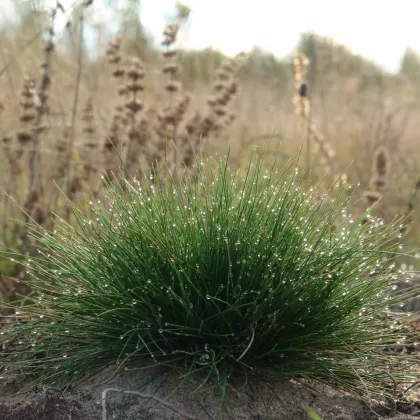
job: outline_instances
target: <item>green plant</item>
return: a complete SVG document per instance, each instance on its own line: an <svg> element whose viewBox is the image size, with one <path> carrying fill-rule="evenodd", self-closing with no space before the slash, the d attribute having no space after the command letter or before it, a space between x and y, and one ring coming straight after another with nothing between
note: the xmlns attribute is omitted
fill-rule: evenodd
<svg viewBox="0 0 420 420"><path fill-rule="evenodd" d="M309 419L314 420L322 420L322 419L312 408L308 407L306 407L305 410L309 418Z"/></svg>
<svg viewBox="0 0 420 420"><path fill-rule="evenodd" d="M317 199L317 189L306 188L292 161L282 172L272 166L264 170L264 157L259 157L243 173L230 170L226 160L197 163L197 171L173 178L170 168L156 168L155 176L108 185L106 201L92 203L94 217L90 219L83 210L72 205L79 225L75 229L63 221L56 224L56 233L33 227L32 233L39 243L39 257L26 259L26 268L33 276L31 283L37 294L20 307L18 316L31 316L30 322L20 324L0 335L3 367L11 374L20 371L37 375L33 384L53 385L68 384L113 363L119 368L140 359L151 359L151 365L187 367L186 379L202 375L195 389L211 383L220 387L224 401L233 376L244 375L248 378L306 379L365 395L392 395L395 383L415 381L418 374L411 369L416 363L414 356L383 353L388 346L405 341L397 321L402 315L388 313L387 307L415 291L396 292L391 263L395 245L386 245L399 230L398 225L385 226L373 218L366 225L346 213L347 194L338 194L332 205Z"/></svg>

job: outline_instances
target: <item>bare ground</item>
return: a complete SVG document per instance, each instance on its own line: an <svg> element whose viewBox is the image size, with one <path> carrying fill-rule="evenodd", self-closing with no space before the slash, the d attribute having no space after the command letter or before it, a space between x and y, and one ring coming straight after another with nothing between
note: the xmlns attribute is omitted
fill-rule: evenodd
<svg viewBox="0 0 420 420"><path fill-rule="evenodd" d="M113 378L113 370L109 368L85 383L65 392L54 389L46 389L35 395L13 395L23 384L22 380L12 379L3 379L0 388L0 420L139 420L206 419L210 418L186 389L178 389L175 395L170 395L173 388L173 377L157 369L145 371L124 371ZM326 387L318 388L318 392L292 381L259 384L258 389L245 387L237 393L232 393L228 407L229 414L225 419L249 420L253 419L298 420L309 419L304 407L310 407L324 419L345 420L370 420L379 419L412 420L420 418L420 399L413 397L413 393L408 401L400 401L396 406L396 411L391 410L378 403L369 407L359 398L332 390ZM214 419L221 419L218 394L208 391L199 394L200 402Z"/></svg>

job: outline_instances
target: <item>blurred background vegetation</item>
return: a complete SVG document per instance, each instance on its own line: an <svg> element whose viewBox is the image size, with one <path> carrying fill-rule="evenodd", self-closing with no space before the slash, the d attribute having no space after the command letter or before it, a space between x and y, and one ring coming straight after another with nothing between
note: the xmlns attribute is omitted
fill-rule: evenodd
<svg viewBox="0 0 420 420"><path fill-rule="evenodd" d="M19 206L47 227L52 228L50 215L53 211L67 217L64 200L56 197L54 181L73 197L88 203L97 185L107 161L102 152L115 125L135 126L138 133L142 125L166 122L165 130L153 132L168 133L167 111L174 103L174 92L168 91L167 74L162 70L166 62L162 56L161 39L153 39L144 27L139 10L140 0L127 0L124 7L110 0L106 4L110 9L117 6L111 22L101 22L91 10L91 0L77 1L67 14L63 31L54 33L54 24L64 9L60 2L50 8L41 0L12 0L13 20L3 20L0 32L0 130L4 151L1 156L0 184L3 188L1 214L1 241L5 246L29 252L25 231L15 220L25 221ZM345 171L347 185L357 186L355 213L367 207L362 193L371 189L377 149L384 148L387 160L387 182L374 211L387 222L398 215L410 215L410 224L404 244L405 250L418 248L420 239L417 192L420 187L419 154L418 142L420 129L420 55L412 49L406 49L398 72L390 73L331 39L309 32L302 34L296 49L310 60L303 82L308 87L304 99L310 100L310 112L302 119L294 98L298 89L292 54L282 58L260 48L251 49L234 73L235 88L229 100L228 125L213 124L201 141L207 155L224 154L230 147L232 165L240 166L251 152L271 139L271 146L285 158L295 155L301 147L310 164L312 183L325 179L330 183ZM178 138L194 133L193 144L203 133L198 128L222 111L208 108L215 96L209 96L216 82L224 79L222 73L234 62L217 50L208 48L200 50L181 50L175 55L181 70L176 76L189 107L178 122L185 121L185 128L178 128ZM115 62L110 61L110 43L118 35L122 37L123 45L116 47L122 58L131 57L130 65L140 73L143 86L139 89L143 110L120 117L116 110L121 110L121 78L115 77ZM175 23L186 33L191 17L190 8L178 2L176 8L167 14L168 23ZM0 270L3 274L2 295L10 294L15 287L6 281L6 277L23 275L6 259L1 259ZM310 138L318 136L329 145L328 157L334 170L325 171L326 164L319 147ZM122 129L119 146L130 154L131 131ZM158 160L159 147L148 153L140 141L137 153ZM29 130L25 147L19 141L24 131ZM25 112L32 107L37 111L27 121ZM41 104L23 102L36 95ZM194 130L187 129L190 121L200 121ZM401 261L413 269L416 263ZM42 85L48 77L48 90ZM48 42L53 42L53 49L48 50ZM69 150L66 160L62 153Z"/></svg>

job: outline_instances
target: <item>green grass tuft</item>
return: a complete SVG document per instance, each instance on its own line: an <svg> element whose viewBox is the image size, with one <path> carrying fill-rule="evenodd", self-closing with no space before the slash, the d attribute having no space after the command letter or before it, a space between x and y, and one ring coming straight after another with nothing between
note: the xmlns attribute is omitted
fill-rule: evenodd
<svg viewBox="0 0 420 420"><path fill-rule="evenodd" d="M37 375L34 384L60 385L71 383L112 363L120 366L146 359L153 365L186 367L189 376L201 375L196 388L217 384L224 399L235 374L252 378L307 379L364 395L392 395L395 383L419 380L411 368L417 363L414 357L384 352L388 347L402 342L404 334L396 320L403 315L392 314L386 309L402 297L396 292L392 261L397 246L392 244L399 226L383 226L377 219L365 224L347 214L344 192L330 205L324 200L315 202L316 189L305 187L302 176L295 171L293 162L280 172L273 167L265 170L263 157L250 165L245 173L232 171L224 159L213 165L201 165L197 175L176 182L168 169L158 170L153 179L132 180L110 188L104 202L93 203L94 217L75 207L78 224L76 229L61 221L53 233L35 229L34 234L39 240L39 255L25 261L37 294L19 310L22 315L32 315L32 320L1 333L0 342L3 346L1 363L10 375L19 372Z"/></svg>

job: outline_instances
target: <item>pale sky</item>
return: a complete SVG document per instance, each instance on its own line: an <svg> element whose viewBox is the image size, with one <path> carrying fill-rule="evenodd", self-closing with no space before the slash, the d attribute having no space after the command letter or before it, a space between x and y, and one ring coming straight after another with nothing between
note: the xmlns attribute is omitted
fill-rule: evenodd
<svg viewBox="0 0 420 420"><path fill-rule="evenodd" d="M406 47L410 46L420 52L420 0L254 0L184 0L183 3L191 6L192 12L188 31L181 41L184 48L202 48L208 46L214 47L229 55L233 55L241 51L248 51L254 46L260 46L280 57L290 53L296 45L302 32L312 30L318 34L330 37L391 71L397 70L402 55ZM141 0L141 19L144 26L159 40L168 16L174 9L176 0ZM109 11L105 13L102 7L103 1L94 0L95 18L100 21L104 20L111 28L113 13ZM1 0L0 9L5 13L7 0ZM60 0L66 6L75 0ZM46 0L51 4L55 4L55 0ZM114 0L116 4L125 0Z"/></svg>

